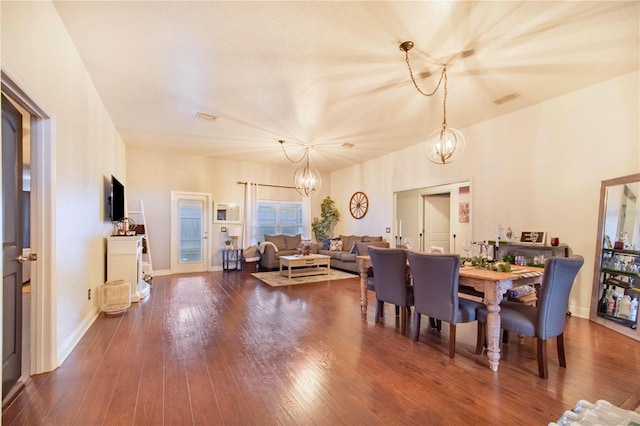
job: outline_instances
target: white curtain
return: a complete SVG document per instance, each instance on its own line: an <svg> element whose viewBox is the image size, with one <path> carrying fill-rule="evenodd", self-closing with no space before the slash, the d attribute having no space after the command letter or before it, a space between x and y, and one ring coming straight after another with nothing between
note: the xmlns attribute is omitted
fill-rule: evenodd
<svg viewBox="0 0 640 426"><path fill-rule="evenodd" d="M255 232L257 224L258 194L258 184L248 182L245 186L244 215L243 238L245 248L257 243Z"/></svg>
<svg viewBox="0 0 640 426"><path fill-rule="evenodd" d="M312 219L311 218L311 197L302 196L302 213L303 229L303 233L302 237L305 239L312 240L313 238L311 226Z"/></svg>

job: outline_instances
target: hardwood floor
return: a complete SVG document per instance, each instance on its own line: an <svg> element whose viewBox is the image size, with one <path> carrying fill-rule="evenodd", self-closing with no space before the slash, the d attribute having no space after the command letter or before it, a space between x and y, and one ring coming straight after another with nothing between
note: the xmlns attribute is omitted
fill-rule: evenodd
<svg viewBox="0 0 640 426"><path fill-rule="evenodd" d="M557 419L581 399L593 402L601 398L622 407L635 409L640 399L640 343L584 319L568 317L565 340L568 369L558 367L554 341L549 344L549 380L538 378L534 340L528 339L520 345L515 337L503 349L499 373L489 371L486 355L474 356L476 323L458 325L456 358L448 358L448 326L439 335L427 329L429 322L424 320L418 344L400 333L392 305L386 307L383 325L373 325L374 294L370 294L368 316L361 317L359 303L359 282L357 278L287 287L271 288L244 272L215 272L155 278L150 297L132 306L124 315L108 316L101 314L62 366L50 373L34 376L24 390L2 414L3 425L103 425L131 424L150 425L225 424L546 424Z"/></svg>

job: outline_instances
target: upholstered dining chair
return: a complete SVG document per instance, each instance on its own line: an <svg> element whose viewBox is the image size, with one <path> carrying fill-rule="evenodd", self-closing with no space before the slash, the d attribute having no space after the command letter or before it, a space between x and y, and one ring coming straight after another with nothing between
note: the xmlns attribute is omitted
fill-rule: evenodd
<svg viewBox="0 0 640 426"><path fill-rule="evenodd" d="M407 271L406 250L402 249L369 246L368 249L372 264L376 298L375 315L375 324L379 324L380 319L383 315L384 304L385 302L393 304L400 310L400 322L401 334L406 334L406 326L408 314L410 314L410 307L414 305L414 300L413 287L408 284L407 275Z"/></svg>
<svg viewBox="0 0 640 426"><path fill-rule="evenodd" d="M413 340L418 341L420 329L421 315L426 315L435 320L448 322L450 327L449 357L455 358L456 334L456 324L461 323L472 322L476 320L476 311L482 304L469 299L459 298L458 294L459 286L459 278L460 256L453 254L421 253L410 251L407 255L413 279L415 305L414 310L414 317Z"/></svg>
<svg viewBox="0 0 640 426"><path fill-rule="evenodd" d="M568 298L576 276L584 262L583 256L574 255L569 257L551 257L546 260L537 306L532 306L512 301L501 302L500 306L501 326L503 330L537 338L537 357L539 376L546 379L548 375L546 341L556 336L559 365L566 369L566 364L563 335L567 313ZM486 306L477 311L478 321L478 338L476 350L476 354L481 353L486 337L485 333L487 313Z"/></svg>

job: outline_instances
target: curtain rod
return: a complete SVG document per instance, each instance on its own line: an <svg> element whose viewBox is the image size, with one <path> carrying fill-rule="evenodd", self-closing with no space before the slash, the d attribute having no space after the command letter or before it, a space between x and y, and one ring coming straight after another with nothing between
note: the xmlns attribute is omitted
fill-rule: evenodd
<svg viewBox="0 0 640 426"><path fill-rule="evenodd" d="M296 188L292 186L288 186L276 185L269 184L255 183L260 186L279 188L292 189L296 189ZM247 182L237 181L237 184L241 184L246 185L249 183Z"/></svg>

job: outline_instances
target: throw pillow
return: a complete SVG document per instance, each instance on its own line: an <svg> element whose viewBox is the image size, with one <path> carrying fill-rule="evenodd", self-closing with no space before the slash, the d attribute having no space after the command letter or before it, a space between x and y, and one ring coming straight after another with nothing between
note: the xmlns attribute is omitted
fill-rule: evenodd
<svg viewBox="0 0 640 426"><path fill-rule="evenodd" d="M368 248L369 246L382 247L388 247L388 243L381 241L370 242L372 241L368 242L360 242L356 243L356 254L359 255L369 255Z"/></svg>
<svg viewBox="0 0 640 426"><path fill-rule="evenodd" d="M329 250L332 251L341 251L343 247L342 241L339 239L337 240L331 240Z"/></svg>
<svg viewBox="0 0 640 426"><path fill-rule="evenodd" d="M369 241L374 242L381 241L383 240L382 236L363 236L362 242L363 241Z"/></svg>
<svg viewBox="0 0 640 426"><path fill-rule="evenodd" d="M302 241L300 233L296 235L284 235L285 247L288 250L292 250L297 248L299 244Z"/></svg>
<svg viewBox="0 0 640 426"><path fill-rule="evenodd" d="M323 242L323 250L329 250L330 248L331 239L325 239Z"/></svg>
<svg viewBox="0 0 640 426"><path fill-rule="evenodd" d="M298 244L297 248L298 254L302 256L306 256L310 254L311 245L311 241L309 240L303 240Z"/></svg>
<svg viewBox="0 0 640 426"><path fill-rule="evenodd" d="M284 250L286 249L286 245L284 235L265 235L265 241L273 243L278 249L279 250Z"/></svg>

